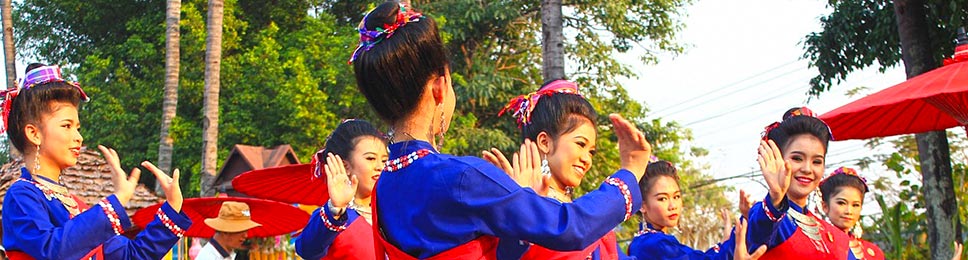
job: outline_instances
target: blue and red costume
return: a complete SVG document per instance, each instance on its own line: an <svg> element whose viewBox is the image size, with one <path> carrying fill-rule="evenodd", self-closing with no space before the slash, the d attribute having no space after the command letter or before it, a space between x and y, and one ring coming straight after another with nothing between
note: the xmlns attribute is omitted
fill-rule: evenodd
<svg viewBox="0 0 968 260"><path fill-rule="evenodd" d="M94 206L88 207L76 197L72 196L79 206L79 214L73 215L65 206L62 201L54 197L53 190L33 178L40 178L47 183L59 184L42 176L32 176L26 168L21 168L21 178L11 185L4 199L2 217L3 231L3 244L10 259L159 259L165 256L184 234L191 224L191 220L185 215L176 211L166 203L159 209L154 220L150 223L133 239L122 236L122 232L132 225L120 201L113 195L107 197Z"/></svg>
<svg viewBox="0 0 968 260"><path fill-rule="evenodd" d="M310 221L295 241L296 253L306 259L375 259L372 227L355 209L347 208L345 215L337 220L327 206L322 206L314 212Z"/></svg>
<svg viewBox="0 0 968 260"><path fill-rule="evenodd" d="M640 208L642 200L635 176L627 170L620 170L613 175L597 190L590 192L571 203L562 203L539 195L529 188L522 188L503 171L482 159L475 157L462 157L440 154L426 141L408 141L389 145L391 159L376 185L374 193L374 237L377 248L377 258L382 259L383 250L392 259L497 259L499 238L503 241L527 241L553 250L566 251L583 250L597 241L630 216L633 209Z"/></svg>
<svg viewBox="0 0 968 260"><path fill-rule="evenodd" d="M630 244L628 248L629 255L641 259L670 259L707 260L720 259L725 260L732 259L732 250L734 247L734 237L732 236L726 241L719 244L705 251L696 250L688 246L683 244L674 236L665 233L660 230L654 229L650 224L648 224L640 230Z"/></svg>
<svg viewBox="0 0 968 260"><path fill-rule="evenodd" d="M635 259L622 253L618 247L617 239L614 232L610 232L591 245L580 251L559 251L553 250L537 245L531 245L520 259L525 260L558 260L579 259L602 260L629 259Z"/></svg>
<svg viewBox="0 0 968 260"><path fill-rule="evenodd" d="M748 249L753 249L765 244L769 250L759 259L767 260L772 259L855 259L849 248L848 244L850 239L846 233L825 221L821 220L811 212L785 198L778 209L770 203L771 198L768 194L764 200L753 205L749 213L750 217L747 237L749 242Z"/></svg>

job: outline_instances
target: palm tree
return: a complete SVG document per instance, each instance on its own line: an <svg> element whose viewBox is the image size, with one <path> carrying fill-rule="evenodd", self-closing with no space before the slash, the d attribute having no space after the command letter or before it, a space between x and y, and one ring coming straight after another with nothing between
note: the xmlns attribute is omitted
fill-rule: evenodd
<svg viewBox="0 0 968 260"><path fill-rule="evenodd" d="M542 70L543 77L545 81L564 78L564 38L562 29L563 25L562 10L562 0L541 0L541 7L542 41L542 61L543 65Z"/></svg>
<svg viewBox="0 0 968 260"><path fill-rule="evenodd" d="M220 84L220 72L222 33L223 0L209 0L208 16L206 29L208 34L206 40L205 77L204 81L203 110L204 117L203 124L201 178L201 192L203 197L213 196L215 192L212 186L216 173L218 130L218 111Z"/></svg>
<svg viewBox="0 0 968 260"><path fill-rule="evenodd" d="M7 81L7 88L10 89L16 88L16 82L15 47L13 37L12 6L11 0L3 0L2 7L2 20L3 34L5 62Z"/></svg>
<svg viewBox="0 0 968 260"><path fill-rule="evenodd" d="M178 99L178 90L180 63L180 18L181 0L168 0L166 12L166 46L165 69L164 96L162 112L158 158L159 168L165 172L170 172L172 163L173 141L169 134L169 130L171 126L171 122L176 115L176 111ZM155 189L155 193L162 193L160 183L156 182Z"/></svg>

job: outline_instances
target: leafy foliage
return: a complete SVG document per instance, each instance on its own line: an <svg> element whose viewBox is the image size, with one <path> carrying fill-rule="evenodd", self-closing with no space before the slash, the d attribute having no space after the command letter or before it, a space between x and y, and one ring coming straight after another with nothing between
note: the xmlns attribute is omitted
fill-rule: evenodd
<svg viewBox="0 0 968 260"><path fill-rule="evenodd" d="M365 12L379 1L314 0L310 1L225 1L220 108L219 158L225 158L233 144L274 145L290 143L305 162L322 143L341 118L358 118L379 122L357 90L350 67L345 64L358 39L353 29ZM81 112L87 144L109 144L120 151L125 166L156 158L164 71L164 0L117 3L109 0L24 0L17 5L17 38L32 58L68 65L94 99ZM494 147L512 152L521 141L512 119L495 115L511 97L535 90L541 83L539 4L528 1L416 0L411 3L438 21L452 60L452 74L459 105L442 149L452 154L477 155L483 149ZM674 39L681 27L679 11L689 0L564 1L569 77L583 86L582 92L600 112L623 114L645 130L660 157L674 162L682 169L683 187L708 178L704 167L691 161L701 153L689 154L680 145L691 138L691 132L676 123L647 119L647 108L629 96L617 79L635 76L629 65L620 63L613 58L637 46L646 50L641 60L656 63L658 53L679 53L683 49ZM206 1L187 0L182 3L181 38L181 74L178 111L170 132L174 142L173 166L193 177L185 195L197 195L201 133ZM717 233L700 229L718 218L712 209L727 206L720 186L712 185L696 191L686 189L686 212L696 224L684 231L699 234ZM601 117L599 151L593 168L579 189L579 194L595 187L619 166L616 141L605 116ZM620 237L629 238L636 229L631 221L624 226ZM720 239L694 239L703 248Z"/></svg>

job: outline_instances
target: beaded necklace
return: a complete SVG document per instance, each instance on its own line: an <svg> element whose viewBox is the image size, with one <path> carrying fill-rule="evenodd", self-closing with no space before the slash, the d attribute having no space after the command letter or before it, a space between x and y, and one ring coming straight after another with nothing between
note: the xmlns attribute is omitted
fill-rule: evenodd
<svg viewBox="0 0 968 260"><path fill-rule="evenodd" d="M44 178L41 178L35 175L32 181L21 177L20 180L32 183L34 185L39 189L40 189L47 199L47 200L51 201L56 198L63 205L70 215L70 218L72 218L80 213L78 202L69 194L67 188L61 185L52 182Z"/></svg>
<svg viewBox="0 0 968 260"><path fill-rule="evenodd" d="M417 160L426 156L433 153L430 149L420 149L409 154L387 161L385 166L384 171L389 172L393 172L404 168L410 165Z"/></svg>

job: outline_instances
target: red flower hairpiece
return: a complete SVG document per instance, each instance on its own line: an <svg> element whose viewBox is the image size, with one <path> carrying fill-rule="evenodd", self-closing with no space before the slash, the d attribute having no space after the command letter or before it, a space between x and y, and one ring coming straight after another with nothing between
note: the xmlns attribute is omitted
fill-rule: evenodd
<svg viewBox="0 0 968 260"><path fill-rule="evenodd" d="M856 177L860 179L864 186L864 192L868 192L870 187L868 187L866 178L862 177L855 169L847 167L839 167L827 177L823 179L820 183L821 186L828 180L832 177L838 175L842 174Z"/></svg>
<svg viewBox="0 0 968 260"><path fill-rule="evenodd" d="M526 95L521 95L510 100L508 104L497 114L501 116L506 112L514 110L512 116L515 117L519 128L523 126L531 123L531 115L540 97L547 95L548 96L559 93L574 94L579 95L577 84L564 80L555 80L539 89L538 91L530 93Z"/></svg>
<svg viewBox="0 0 968 260"><path fill-rule="evenodd" d="M819 116L813 111L806 107L800 107L792 110L783 116L784 121L790 118L798 116L806 116L816 118L820 120ZM775 122L765 127L765 129L761 137L763 141L769 140L769 133L777 128L781 125L782 121L778 122ZM831 141L834 139L831 130L827 124L821 120L827 127L828 133L830 136Z"/></svg>

